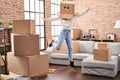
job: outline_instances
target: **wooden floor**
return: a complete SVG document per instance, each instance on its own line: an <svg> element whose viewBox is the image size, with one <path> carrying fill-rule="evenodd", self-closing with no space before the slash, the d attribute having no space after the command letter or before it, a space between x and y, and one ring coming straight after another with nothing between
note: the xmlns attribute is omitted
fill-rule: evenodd
<svg viewBox="0 0 120 80"><path fill-rule="evenodd" d="M66 66L54 65L50 65L50 68L55 68L56 70L57 71L51 74L49 74L46 76L41 77L37 78L32 78L32 80L120 80L120 71L115 78L104 77L92 75L87 75L83 74L85 75L81 74L81 68L79 67L71 68L73 67Z"/></svg>

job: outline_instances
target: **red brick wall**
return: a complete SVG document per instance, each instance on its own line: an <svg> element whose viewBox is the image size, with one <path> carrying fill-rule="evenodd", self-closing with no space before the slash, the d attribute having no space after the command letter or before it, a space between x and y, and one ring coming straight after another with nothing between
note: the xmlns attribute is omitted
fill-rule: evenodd
<svg viewBox="0 0 120 80"><path fill-rule="evenodd" d="M119 20L120 18L120 0L74 0L76 5L75 6L76 9L74 10L78 12L78 11L80 12L84 11L89 8L90 8L90 11L88 13L81 17L77 19L76 20L74 25L76 26L74 27L81 29L83 34L89 33L88 32L88 30L91 29L97 29L98 31L98 38L106 38L106 34L108 33L112 33L116 34L116 40L119 41L120 41L120 29L115 29L114 27L116 20ZM50 7L47 7L46 13L49 15L51 14L49 14L50 10ZM49 30L52 28L48 27L46 27L50 29L48 29L47 29L47 33L45 34L50 35L50 32L48 32L52 30ZM45 5L49 6L50 2L49 0L48 1L46 0L47 2L47 4ZM47 24L47 26L49 25L51 24Z"/></svg>
<svg viewBox="0 0 120 80"><path fill-rule="evenodd" d="M15 20L13 19L17 20L20 19L24 19L24 0L0 0L0 20L3 22L2 27L9 27L9 24L8 24L10 20ZM0 34L0 44L2 44L2 33L1 35L2 31ZM6 37L7 39L7 36Z"/></svg>
<svg viewBox="0 0 120 80"><path fill-rule="evenodd" d="M88 29L96 29L98 30L98 34L99 38L105 38L107 33L113 33L117 35L117 41L120 41L120 29L115 29L114 27L116 20L119 20L120 18L120 0L74 0L76 3L75 8L76 6L76 11L82 12L83 11L87 9L88 8L90 8L90 11L88 13L81 17L76 20L75 25L78 28L82 30L82 33L88 33Z"/></svg>
<svg viewBox="0 0 120 80"><path fill-rule="evenodd" d="M19 19L24 19L24 0L0 0L0 19L3 23L3 27L8 27L8 23L10 20Z"/></svg>

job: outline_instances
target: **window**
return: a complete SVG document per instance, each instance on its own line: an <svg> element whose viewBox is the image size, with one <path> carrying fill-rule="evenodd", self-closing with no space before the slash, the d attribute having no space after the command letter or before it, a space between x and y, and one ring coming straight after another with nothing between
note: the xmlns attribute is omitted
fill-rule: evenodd
<svg viewBox="0 0 120 80"><path fill-rule="evenodd" d="M25 19L30 19L35 20L36 24L35 27L36 25L36 34L40 35L39 36L39 44L40 50L44 50L45 48L45 32L44 21L42 19L44 16L44 0L24 0L24 11Z"/></svg>
<svg viewBox="0 0 120 80"><path fill-rule="evenodd" d="M61 26L60 28L60 21L53 21L51 22L52 26L51 24L52 29L51 30L53 39L56 40L58 40L58 37L62 28ZM51 17L56 17L57 15L56 14L60 12L60 0L51 0Z"/></svg>

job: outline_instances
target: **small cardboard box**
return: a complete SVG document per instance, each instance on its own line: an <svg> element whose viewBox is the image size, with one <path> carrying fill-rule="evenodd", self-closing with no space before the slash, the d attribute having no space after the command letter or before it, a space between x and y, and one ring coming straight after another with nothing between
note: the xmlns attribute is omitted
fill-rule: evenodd
<svg viewBox="0 0 120 80"><path fill-rule="evenodd" d="M60 6L60 18L67 19L72 19L74 16L74 11L75 5L73 1L61 1Z"/></svg>
<svg viewBox="0 0 120 80"><path fill-rule="evenodd" d="M67 45L65 41L64 41L61 46L60 50L55 50L57 49L53 48L53 52L56 53L68 53ZM56 44L58 43L56 42L55 42Z"/></svg>
<svg viewBox="0 0 120 80"><path fill-rule="evenodd" d="M65 41L61 44L63 45L61 46L60 50L56 50L54 47L53 51L55 53L68 53L68 50L66 42ZM71 46L72 44L72 53L74 54L75 53L79 53L80 51L80 46L78 41L72 41Z"/></svg>
<svg viewBox="0 0 120 80"><path fill-rule="evenodd" d="M111 60L111 51L108 47L108 49L94 49L94 60L98 60L107 61Z"/></svg>
<svg viewBox="0 0 120 80"><path fill-rule="evenodd" d="M11 52L6 53L9 55L7 55L8 61L8 69L9 71L19 75L21 75L25 76L30 77L40 76L47 75L49 66L48 63L48 54L35 55L31 56L20 57L18 56L14 56L14 54L15 53Z"/></svg>
<svg viewBox="0 0 120 80"><path fill-rule="evenodd" d="M109 45L106 43L100 43L102 42L98 43L98 49L105 49L109 48Z"/></svg>
<svg viewBox="0 0 120 80"><path fill-rule="evenodd" d="M35 34L35 20L13 20L13 33L16 34Z"/></svg>
<svg viewBox="0 0 120 80"><path fill-rule="evenodd" d="M39 35L35 35L21 34L11 34L11 38L12 52L14 52L14 55L17 56L26 56L35 55L39 55Z"/></svg>
<svg viewBox="0 0 120 80"><path fill-rule="evenodd" d="M80 53L80 46L79 41L72 41L72 51L73 55L75 53Z"/></svg>
<svg viewBox="0 0 120 80"><path fill-rule="evenodd" d="M81 30L79 29L75 29L71 30L71 36L72 40L79 40L81 35Z"/></svg>

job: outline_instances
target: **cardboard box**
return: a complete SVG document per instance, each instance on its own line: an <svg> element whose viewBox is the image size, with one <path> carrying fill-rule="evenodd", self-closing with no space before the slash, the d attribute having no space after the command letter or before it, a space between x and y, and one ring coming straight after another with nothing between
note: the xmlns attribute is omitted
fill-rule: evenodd
<svg viewBox="0 0 120 80"><path fill-rule="evenodd" d="M16 34L35 34L35 20L13 20L13 33Z"/></svg>
<svg viewBox="0 0 120 80"><path fill-rule="evenodd" d="M74 16L74 11L75 5L73 1L61 1L60 6L60 18L67 19L72 19Z"/></svg>
<svg viewBox="0 0 120 80"><path fill-rule="evenodd" d="M11 52L6 53L8 54L7 58L8 56L8 69L9 71L14 73L17 74L25 76L30 77L40 76L47 75L49 66L48 63L48 54L44 54L38 55L28 56L22 57L14 56L14 54L15 53Z"/></svg>
<svg viewBox="0 0 120 80"><path fill-rule="evenodd" d="M80 46L79 41L72 41L72 51L73 55L75 53L80 53Z"/></svg>
<svg viewBox="0 0 120 80"><path fill-rule="evenodd" d="M105 49L109 48L109 45L106 43L100 43L102 42L98 43L98 49Z"/></svg>
<svg viewBox="0 0 120 80"><path fill-rule="evenodd" d="M79 40L81 35L81 30L79 29L75 29L71 30L71 36L72 40Z"/></svg>
<svg viewBox="0 0 120 80"><path fill-rule="evenodd" d="M111 51L108 47L108 49L94 49L94 60L98 60L107 61L111 60Z"/></svg>
<svg viewBox="0 0 120 80"><path fill-rule="evenodd" d="M17 56L24 56L35 55L39 55L39 35L34 35L20 34L11 34L11 38L12 52L14 52L14 55Z"/></svg>
<svg viewBox="0 0 120 80"><path fill-rule="evenodd" d="M62 44L61 48L59 49L61 50L55 50L57 49L53 48L53 52L56 53L68 53L68 50L66 42L64 41ZM72 53L74 54L75 53L79 53L80 51L80 46L78 41L72 41L71 46L72 44Z"/></svg>
<svg viewBox="0 0 120 80"><path fill-rule="evenodd" d="M67 45L65 41L64 41L61 46L60 50L55 50L57 49L53 48L53 52L56 53L68 53ZM55 42L56 44L58 43L56 42Z"/></svg>

